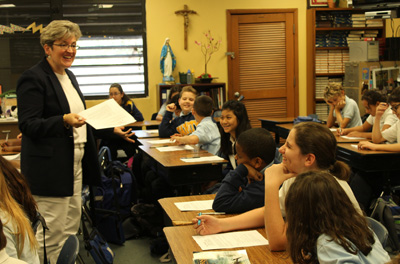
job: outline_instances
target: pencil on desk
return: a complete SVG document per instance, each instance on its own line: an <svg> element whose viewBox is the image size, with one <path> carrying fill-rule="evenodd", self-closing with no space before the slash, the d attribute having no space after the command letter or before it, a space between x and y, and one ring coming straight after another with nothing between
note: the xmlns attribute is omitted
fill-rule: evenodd
<svg viewBox="0 0 400 264"><path fill-rule="evenodd" d="M221 215L225 214L225 212L203 212L202 215Z"/></svg>

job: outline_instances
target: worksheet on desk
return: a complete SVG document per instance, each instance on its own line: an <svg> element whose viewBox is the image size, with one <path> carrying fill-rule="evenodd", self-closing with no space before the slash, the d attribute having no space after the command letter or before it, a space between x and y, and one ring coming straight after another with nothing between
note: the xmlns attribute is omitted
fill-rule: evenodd
<svg viewBox="0 0 400 264"><path fill-rule="evenodd" d="M257 230L252 230L248 231L240 231L224 233L202 236L198 235L192 237L201 248L203 250L226 249L230 248L247 247L255 246L268 245L269 244L268 240L261 235Z"/></svg>
<svg viewBox="0 0 400 264"><path fill-rule="evenodd" d="M85 110L78 114L87 120L84 120L89 124L96 129L101 129L118 127L122 127L129 124L136 122L134 118L113 99L109 99L99 104Z"/></svg>
<svg viewBox="0 0 400 264"><path fill-rule="evenodd" d="M212 210L212 205L214 200L202 200L200 201L181 202L178 202L174 203L177 208L181 211L193 211L208 210Z"/></svg>

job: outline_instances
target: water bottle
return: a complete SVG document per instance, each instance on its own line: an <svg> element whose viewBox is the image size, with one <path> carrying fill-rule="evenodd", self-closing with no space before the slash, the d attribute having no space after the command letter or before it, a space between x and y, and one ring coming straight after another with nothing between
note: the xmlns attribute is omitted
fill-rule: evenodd
<svg viewBox="0 0 400 264"><path fill-rule="evenodd" d="M187 84L191 84L192 82L192 74L190 70L190 68L187 72Z"/></svg>

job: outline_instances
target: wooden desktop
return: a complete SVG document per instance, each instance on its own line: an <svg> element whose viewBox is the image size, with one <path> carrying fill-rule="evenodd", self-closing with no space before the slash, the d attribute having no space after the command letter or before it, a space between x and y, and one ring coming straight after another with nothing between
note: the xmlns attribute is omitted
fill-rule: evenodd
<svg viewBox="0 0 400 264"><path fill-rule="evenodd" d="M192 237L192 236L196 235L195 229L191 226L175 226L171 227L165 227L164 232L167 238L170 248L175 259L177 264L183 264L192 263L193 256L193 252L203 251L201 249ZM246 249L250 262L254 264L269 263L279 264L288 263L293 263L289 256L288 256L287 252L271 252L268 246L256 246L252 247L229 249L223 249L226 250L235 250ZM266 238L265 228L260 228L256 230L259 232Z"/></svg>
<svg viewBox="0 0 400 264"><path fill-rule="evenodd" d="M155 161L155 167L151 168L161 175L164 175L168 181L173 186L197 184L215 180L222 180L222 165L228 162L226 160L218 161L207 161L191 163L182 161L181 158L189 158L193 157L193 151L189 150L166 152L161 152L155 148L158 145L152 145L147 142L151 140L156 140L156 138L150 139L137 139L142 145L138 147L144 153L153 160ZM200 150L199 154L200 157L207 156L214 156L214 155L204 150Z"/></svg>

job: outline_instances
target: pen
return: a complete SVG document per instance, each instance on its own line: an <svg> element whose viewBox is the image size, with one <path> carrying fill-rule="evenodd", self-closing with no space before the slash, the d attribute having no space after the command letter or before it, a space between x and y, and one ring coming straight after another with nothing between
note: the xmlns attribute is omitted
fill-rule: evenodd
<svg viewBox="0 0 400 264"><path fill-rule="evenodd" d="M339 132L341 136L342 133L342 129L343 128L339 127Z"/></svg>
<svg viewBox="0 0 400 264"><path fill-rule="evenodd" d="M198 227L201 223L201 219L198 219ZM200 212L199 211L198 216L201 216L203 214Z"/></svg>
<svg viewBox="0 0 400 264"><path fill-rule="evenodd" d="M150 146L150 148L154 148L163 147L168 147L172 145L159 145L157 146Z"/></svg>
<svg viewBox="0 0 400 264"><path fill-rule="evenodd" d="M205 215L222 215L226 213L224 212L205 212L201 214Z"/></svg>

